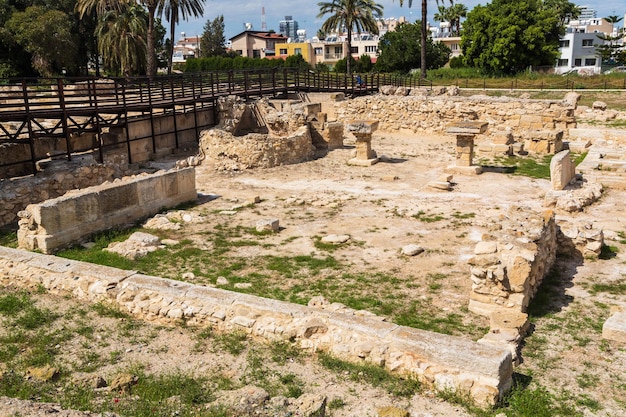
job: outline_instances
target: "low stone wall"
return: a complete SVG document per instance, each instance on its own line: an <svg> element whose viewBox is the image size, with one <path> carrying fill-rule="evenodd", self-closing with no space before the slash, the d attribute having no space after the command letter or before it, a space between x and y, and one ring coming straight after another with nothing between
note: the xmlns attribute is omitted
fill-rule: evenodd
<svg viewBox="0 0 626 417"><path fill-rule="evenodd" d="M0 180L0 226L4 226L18 222L17 213L30 204L36 203L62 195L71 189L82 189L119 178L127 173L127 164L124 158L104 164L99 164L90 156L75 156L71 162L63 161L50 161L44 171L35 176L20 177Z"/></svg>
<svg viewBox="0 0 626 417"><path fill-rule="evenodd" d="M50 253L73 244L96 232L118 227L131 225L141 219L157 213L164 207L171 207L197 198L194 167L179 170L161 171L154 174L141 174L130 179L120 180L68 193L62 196L36 204L31 204L18 214L19 219L18 241L19 247L31 250L40 250L44 253Z"/></svg>
<svg viewBox="0 0 626 417"><path fill-rule="evenodd" d="M551 268L556 258L557 248L557 229L554 212L548 209L542 213L536 213L519 208L512 208L513 212L500 222L502 233L487 235L476 245L473 257L469 259L472 284L469 307L470 311L487 316L494 312L506 309L524 313L546 274Z"/></svg>
<svg viewBox="0 0 626 417"><path fill-rule="evenodd" d="M417 377L423 382L440 390L450 389L469 394L480 404L494 404L511 387L513 370L510 352L506 348L484 345L461 338L401 326L367 315L349 314L305 306L145 275L35 253L0 247L0 279L6 284L35 287L41 285L53 293L70 293L79 298L93 301L110 300L135 316L157 323L170 324L184 318L189 325L211 326L220 331L241 330L253 336L276 340L294 340L300 347L312 351L322 350L351 361L375 363L396 372Z"/></svg>
<svg viewBox="0 0 626 417"><path fill-rule="evenodd" d="M310 104L283 102L270 103L269 99L262 99L252 104L248 104L241 98L233 96L218 99L219 123L216 127L203 131L200 140L201 152L209 159L215 161L217 170L235 170L255 168L265 168L302 162L312 159L315 153L310 123L315 120L321 108L320 104ZM276 104L282 111L275 109Z"/></svg>
<svg viewBox="0 0 626 417"><path fill-rule="evenodd" d="M409 130L415 132L444 133L447 125L453 122L479 120L489 122L488 135L495 135L504 130L510 131L515 142L530 143L548 138L554 142L562 139L559 132L566 137L569 128L576 127L574 112L576 104L569 101L539 100L499 97L475 96L469 97L447 96L388 96L380 95L358 97L351 100L334 102L334 107L337 120L345 122L352 119L379 120L381 131ZM545 151L553 153L562 150L558 146L536 146L537 152Z"/></svg>

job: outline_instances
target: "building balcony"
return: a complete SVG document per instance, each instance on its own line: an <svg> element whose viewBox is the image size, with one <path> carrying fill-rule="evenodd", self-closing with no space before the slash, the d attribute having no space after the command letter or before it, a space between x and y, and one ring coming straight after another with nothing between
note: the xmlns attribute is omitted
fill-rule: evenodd
<svg viewBox="0 0 626 417"><path fill-rule="evenodd" d="M331 53L329 54L324 54L324 60L339 60L345 57L343 55L342 53Z"/></svg>

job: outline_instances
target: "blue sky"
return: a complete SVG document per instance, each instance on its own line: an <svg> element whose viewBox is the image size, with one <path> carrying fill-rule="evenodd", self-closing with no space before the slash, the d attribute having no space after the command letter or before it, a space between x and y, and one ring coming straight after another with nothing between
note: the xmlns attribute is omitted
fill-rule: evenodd
<svg viewBox="0 0 626 417"><path fill-rule="evenodd" d="M185 32L186 36L201 35L206 22L220 15L224 15L225 29L225 35L227 39L243 31L245 23L252 23L254 30L262 30L262 8L265 7L265 21L268 30L273 29L278 32L279 21L284 19L286 15L292 16L294 20L298 21L300 29L306 29L308 39L315 35L325 18L316 18L319 11L318 1L302 0L294 0L282 2L263 0L231 0L227 1L215 0L205 0L205 12L203 17L182 22L177 26L176 40L181 39L181 32ZM407 8L408 0L404 0L404 6L400 8L398 0L377 0L384 8L384 18L405 16L409 22L413 22L421 17L421 0L414 0L411 8ZM626 0L605 0L603 1L573 2L578 5L585 5L598 11L598 17L604 17L610 15L624 16L626 12ZM437 24L432 17L437 8L435 1L429 0L428 21L433 25ZM465 4L469 10L479 4L486 5L488 1L461 1L454 2ZM168 23L164 23L165 27L169 27ZM624 22L620 22L621 27Z"/></svg>

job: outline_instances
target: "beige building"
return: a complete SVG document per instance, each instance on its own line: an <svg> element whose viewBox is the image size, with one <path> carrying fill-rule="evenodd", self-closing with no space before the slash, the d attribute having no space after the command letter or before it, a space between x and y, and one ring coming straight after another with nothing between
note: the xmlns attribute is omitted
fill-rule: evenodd
<svg viewBox="0 0 626 417"><path fill-rule="evenodd" d="M247 30L231 38L231 49L240 55L251 58L259 58L274 57L278 55L276 49L278 44L286 44L288 39L287 37L273 32L261 31Z"/></svg>

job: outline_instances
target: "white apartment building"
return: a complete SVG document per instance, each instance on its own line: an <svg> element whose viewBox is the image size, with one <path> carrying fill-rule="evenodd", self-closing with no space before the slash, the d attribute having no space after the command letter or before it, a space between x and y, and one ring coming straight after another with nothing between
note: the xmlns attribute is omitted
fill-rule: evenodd
<svg viewBox="0 0 626 417"><path fill-rule="evenodd" d="M561 38L559 48L560 56L556 64L555 73L562 74L575 70L582 75L588 75L599 74L601 71L601 59L597 53L596 46L604 44L604 41L597 36L600 34L609 34L613 33L613 25L601 18L592 18L585 20L578 20L570 21L566 29L565 35Z"/></svg>

